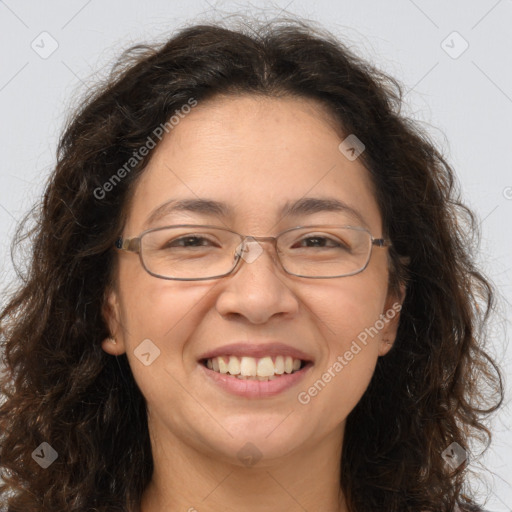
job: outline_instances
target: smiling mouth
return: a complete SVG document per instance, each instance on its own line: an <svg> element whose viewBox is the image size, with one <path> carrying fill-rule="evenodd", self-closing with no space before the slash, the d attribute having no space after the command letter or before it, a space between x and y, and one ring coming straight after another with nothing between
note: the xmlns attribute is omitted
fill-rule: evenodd
<svg viewBox="0 0 512 512"><path fill-rule="evenodd" d="M243 380L268 381L278 379L285 375L295 374L313 363L288 356L281 356L266 356L261 358L257 358L246 356L239 357L235 356L221 356L208 359L203 359L199 362L211 371Z"/></svg>

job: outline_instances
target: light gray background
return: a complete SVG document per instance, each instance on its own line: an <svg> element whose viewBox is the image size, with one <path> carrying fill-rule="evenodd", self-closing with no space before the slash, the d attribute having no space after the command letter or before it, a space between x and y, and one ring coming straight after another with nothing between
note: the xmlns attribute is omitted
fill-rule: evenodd
<svg viewBox="0 0 512 512"><path fill-rule="evenodd" d="M400 80L407 90L405 111L420 121L438 143L458 173L463 199L479 216L482 233L480 260L484 269L497 285L503 297L500 311L494 322L491 350L501 363L505 374L510 373L512 350L507 344L504 332L510 325L512 239L510 225L512 214L512 160L511 156L512 114L512 0L439 1L411 0L376 1L319 0L313 3L301 0L250 3L199 0L187 2L156 0L142 2L115 0L49 0L42 2L23 0L0 1L0 92L2 157L0 165L0 290L14 277L8 249L16 222L39 197L46 179L54 164L57 141L70 108L78 103L79 95L108 71L110 65L122 50L135 43L161 41L177 27L189 20L208 21L223 18L226 14L258 12L259 18L289 13L317 21L356 48L357 52ZM507 379L507 394L504 406L493 422L495 439L485 458L471 464L476 473L484 463L493 473L472 483L484 493L492 492L487 508L492 511L512 511L512 445L510 396L511 386ZM53 44L59 47L48 56ZM470 46L459 55L465 44Z"/></svg>

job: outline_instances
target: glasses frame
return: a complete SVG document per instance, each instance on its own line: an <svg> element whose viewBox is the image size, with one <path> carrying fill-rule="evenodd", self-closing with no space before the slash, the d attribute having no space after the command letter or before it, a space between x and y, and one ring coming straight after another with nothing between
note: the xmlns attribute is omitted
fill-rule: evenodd
<svg viewBox="0 0 512 512"><path fill-rule="evenodd" d="M281 267L287 274L308 279L328 279L352 276L362 272L366 269L371 258L373 247L392 247L391 240L384 238L374 238L370 231L364 227L348 225L327 224L313 225L302 225L287 229L274 236L260 236L244 235L228 228L213 225L195 224L179 224L147 229L135 237L125 238L120 236L115 243L115 248L121 251L137 253L142 266L147 273L155 277L168 280L189 281L210 280L225 277L233 273L239 266L245 248L245 244L248 239L264 242L272 242L278 261ZM144 236L149 233L167 229L181 227L204 228L218 229L230 232L240 237L240 243L243 249L236 255L233 267L229 272L215 276L203 278L180 278L163 276L150 271L145 264L141 249L141 241ZM337 276L305 276L289 272L284 266L279 255L277 248L277 239L287 232L305 228L346 228L366 232L369 236L371 241L369 253L365 265L360 269L350 273Z"/></svg>

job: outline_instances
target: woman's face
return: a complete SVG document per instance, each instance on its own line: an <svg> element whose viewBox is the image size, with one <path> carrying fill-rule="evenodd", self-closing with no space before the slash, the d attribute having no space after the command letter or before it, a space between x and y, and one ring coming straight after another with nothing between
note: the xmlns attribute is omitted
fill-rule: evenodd
<svg viewBox="0 0 512 512"><path fill-rule="evenodd" d="M294 454L302 454L329 439L341 442L345 420L363 394L371 379L378 357L387 354L396 333L400 298L388 296L387 248L374 247L367 269L353 276L330 279L309 279L288 275L278 264L271 244L262 243L263 252L252 259L243 260L235 273L223 278L201 281L164 280L146 273L135 253L120 252L115 289L110 292L105 314L118 344L103 343L104 351L116 355L126 352L134 377L146 400L151 434L164 449L184 443L198 453L239 464L248 464L245 456L262 457L259 463ZM306 99L271 99L248 96L221 98L194 107L162 141L136 187L123 235L130 238L149 228L178 224L206 224L227 227L245 235L272 236L294 226L320 224L347 224L367 227L376 239L382 236L381 217L372 190L369 174L357 158L351 161L338 148L342 140L318 105ZM306 368L292 377L281 375L267 382L243 380L207 369L201 359L209 353L244 356L258 355L255 361L266 356L293 355L296 349L310 362ZM155 210L168 201L200 198L224 203L229 212L226 216L190 211L170 211L148 224L148 219ZM310 211L284 216L279 213L283 206L307 198L331 198L344 202L360 214L361 220L345 211ZM246 359L244 364L251 368L253 359Z"/></svg>

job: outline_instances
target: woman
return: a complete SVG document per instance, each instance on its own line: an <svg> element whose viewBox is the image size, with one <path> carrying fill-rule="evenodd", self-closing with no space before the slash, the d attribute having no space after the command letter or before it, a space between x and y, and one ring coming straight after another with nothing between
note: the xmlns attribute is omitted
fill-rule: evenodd
<svg viewBox="0 0 512 512"><path fill-rule="evenodd" d="M425 135L400 114L400 85L351 53L332 36L298 21L235 30L213 25L187 27L160 47L137 46L125 55L106 83L99 85L69 123L58 147L58 163L48 184L36 226L30 232L33 248L30 270L1 314L6 370L1 386L6 398L0 410L2 497L8 511L225 511L431 511L478 510L467 484L469 442L491 436L482 419L502 403L501 371L483 349L485 323L494 303L493 287L474 265L470 236L475 226L472 213L454 195L454 172ZM482 382L494 393L483 397Z"/></svg>

